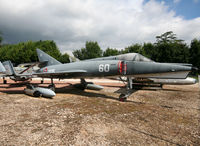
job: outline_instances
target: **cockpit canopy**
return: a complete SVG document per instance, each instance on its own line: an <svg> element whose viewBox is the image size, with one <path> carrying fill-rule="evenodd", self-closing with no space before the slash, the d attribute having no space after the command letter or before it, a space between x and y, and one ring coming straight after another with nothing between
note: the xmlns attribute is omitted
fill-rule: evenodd
<svg viewBox="0 0 200 146"><path fill-rule="evenodd" d="M119 60L134 61L138 61L151 62L155 62L150 59L146 57L145 57L142 55L138 53L126 53L128 54L123 54L115 56L104 57L92 59L90 59L91 61L94 60Z"/></svg>
<svg viewBox="0 0 200 146"><path fill-rule="evenodd" d="M145 57L142 55L138 53L126 53L128 54L124 54L116 56L116 59L120 60L135 61L141 61L150 62L154 62L152 60L146 57Z"/></svg>

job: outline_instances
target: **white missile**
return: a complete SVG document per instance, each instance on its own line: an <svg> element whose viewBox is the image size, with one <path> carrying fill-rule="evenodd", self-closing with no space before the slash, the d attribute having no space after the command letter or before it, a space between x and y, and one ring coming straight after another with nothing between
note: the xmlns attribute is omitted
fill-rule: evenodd
<svg viewBox="0 0 200 146"><path fill-rule="evenodd" d="M27 88L24 89L25 94L36 97L40 97L41 96L51 98L55 96L56 95L55 92L50 89L46 88L39 87L35 87L32 85L27 85Z"/></svg>
<svg viewBox="0 0 200 146"><path fill-rule="evenodd" d="M95 90L101 90L105 87L99 85L93 84L87 84L86 87L86 89Z"/></svg>
<svg viewBox="0 0 200 146"><path fill-rule="evenodd" d="M152 80L154 84L163 84L178 85L188 85L197 83L197 80L193 78L189 77L185 78L187 79L154 79L150 78L151 82Z"/></svg>

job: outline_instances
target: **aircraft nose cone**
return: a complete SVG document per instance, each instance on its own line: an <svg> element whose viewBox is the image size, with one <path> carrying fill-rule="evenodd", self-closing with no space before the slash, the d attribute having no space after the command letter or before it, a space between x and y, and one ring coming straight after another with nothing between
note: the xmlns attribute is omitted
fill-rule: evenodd
<svg viewBox="0 0 200 146"><path fill-rule="evenodd" d="M194 83L197 83L197 81L198 80L194 79Z"/></svg>
<svg viewBox="0 0 200 146"><path fill-rule="evenodd" d="M55 92L50 89L42 88L37 88L37 89L42 95L42 96L50 98L54 97L56 95Z"/></svg>
<svg viewBox="0 0 200 146"><path fill-rule="evenodd" d="M50 98L55 96L56 95L54 91L50 90L51 91L47 91L45 94L46 97L50 97Z"/></svg>

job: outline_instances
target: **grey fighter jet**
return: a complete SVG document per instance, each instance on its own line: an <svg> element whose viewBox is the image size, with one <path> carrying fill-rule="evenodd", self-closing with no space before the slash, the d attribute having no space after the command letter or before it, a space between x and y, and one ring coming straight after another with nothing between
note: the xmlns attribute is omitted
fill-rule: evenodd
<svg viewBox="0 0 200 146"><path fill-rule="evenodd" d="M160 86L161 87L166 84L171 85L188 85L197 83L197 80L193 78L189 77L185 78L176 78L176 76L171 77L167 78L168 77L163 78L162 76L155 76L151 78L143 77L134 77L132 78L132 82L134 82L136 86L139 85L152 85L159 84ZM130 61L151 62L155 62L150 59L145 57L138 53L126 53L128 54L123 54L114 56L104 57L92 59L90 59L90 61L103 60L119 60ZM180 63L170 63L171 65L175 65L188 66L192 67L192 64ZM117 78L117 80L127 81L127 78ZM196 68L192 68L195 69L196 71ZM116 78L111 78L114 79Z"/></svg>
<svg viewBox="0 0 200 146"><path fill-rule="evenodd" d="M38 55L39 61L42 65L41 68L33 75L44 78L51 78L52 84L53 86L53 78L57 78L61 79L68 78L81 78L81 84L83 89L86 88L87 82L83 78L102 77L107 77L105 78L114 77L120 77L125 76L128 80L126 93L120 94L120 100L123 101L131 94L132 86L132 77L136 77L155 78L157 77L162 78L174 78L183 79L187 77L188 73L192 70L192 66L188 66L166 63L160 63L148 61L132 61L116 59L114 60L110 59L102 60L89 60L63 64L39 49L36 50Z"/></svg>
<svg viewBox="0 0 200 146"><path fill-rule="evenodd" d="M11 62L12 61L6 61L2 63L2 64L5 69L5 71L3 75L0 76L3 77L3 83L6 84L7 82L7 80L5 80L5 77L9 77L10 79L16 81L14 82L19 81L27 81L33 78L33 77L32 73L26 73L26 69L27 70L29 69L27 68L20 73L17 73Z"/></svg>

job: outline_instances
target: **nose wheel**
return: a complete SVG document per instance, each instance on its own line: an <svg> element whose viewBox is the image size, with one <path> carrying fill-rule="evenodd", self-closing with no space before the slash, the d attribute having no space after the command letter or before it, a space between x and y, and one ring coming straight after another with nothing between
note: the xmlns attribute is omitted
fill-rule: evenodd
<svg viewBox="0 0 200 146"><path fill-rule="evenodd" d="M125 93L121 93L119 97L119 101L123 102L127 101L127 98L134 92L132 84L132 79L131 78L127 78L127 86L126 84L127 87Z"/></svg>
<svg viewBox="0 0 200 146"><path fill-rule="evenodd" d="M119 99L119 101L123 102L127 101L127 99L126 94L122 94L124 93L120 94Z"/></svg>

